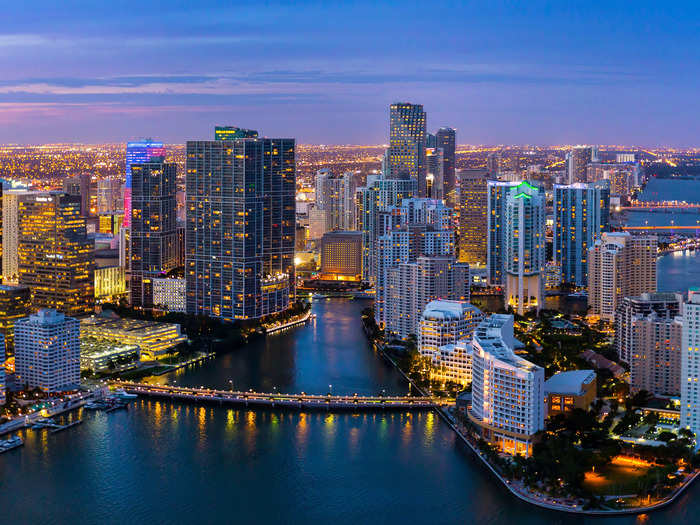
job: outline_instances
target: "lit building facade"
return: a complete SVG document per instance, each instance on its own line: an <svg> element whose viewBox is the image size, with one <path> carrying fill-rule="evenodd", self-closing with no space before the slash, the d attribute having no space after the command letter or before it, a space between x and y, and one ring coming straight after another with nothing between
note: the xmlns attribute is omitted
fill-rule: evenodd
<svg viewBox="0 0 700 525"><path fill-rule="evenodd" d="M24 195L30 195L37 192L19 189L2 189L2 267L3 283L8 284L17 284L19 276L19 235L20 231L19 220L19 206L20 198Z"/></svg>
<svg viewBox="0 0 700 525"><path fill-rule="evenodd" d="M114 214L119 211L123 217L123 186L121 180L114 178L108 178L97 181L97 196L96 201L98 214Z"/></svg>
<svg viewBox="0 0 700 525"><path fill-rule="evenodd" d="M432 199L442 200L446 198L445 192L443 151L439 148L426 148L425 161L426 178L425 183L426 187L425 192L425 196Z"/></svg>
<svg viewBox="0 0 700 525"><path fill-rule="evenodd" d="M562 282L584 287L587 283L587 258L589 249L601 234L609 229L609 212L610 192L608 180L591 183L577 183L569 185L554 185L554 212L553 249L554 261L562 268Z"/></svg>
<svg viewBox="0 0 700 525"><path fill-rule="evenodd" d="M544 270L546 262L545 239L545 192L526 182L510 188L506 195L502 228L505 259L505 290L506 304L520 315L531 309L540 310L544 304Z"/></svg>
<svg viewBox="0 0 700 525"><path fill-rule="evenodd" d="M20 227L18 248L19 262L19 283L31 288L33 308L52 308L72 316L86 315L94 310L94 268L93 245L87 237L85 219L80 216L80 198L59 192L47 192L21 196L19 204Z"/></svg>
<svg viewBox="0 0 700 525"><path fill-rule="evenodd" d="M609 322L613 322L618 305L623 297L656 292L657 286L657 273L656 263L658 247L657 236L633 236L626 232L604 232L589 251L588 256L588 303L591 308L591 313Z"/></svg>
<svg viewBox="0 0 700 525"><path fill-rule="evenodd" d="M265 139L238 139L231 141L191 141L187 143L186 176L187 211L185 273L187 281L187 313L231 320L256 318L285 310L295 295L294 249L295 245L295 194L296 190L295 139Z"/></svg>
<svg viewBox="0 0 700 525"><path fill-rule="evenodd" d="M532 454L533 438L536 433L544 429L545 409L544 369L514 354L515 340L513 336L513 317L509 315L494 314L483 321L475 330L473 339L472 382L472 407L469 413L470 420L478 427L482 438L494 445L502 452L513 455L518 454L528 457Z"/></svg>
<svg viewBox="0 0 700 525"><path fill-rule="evenodd" d="M368 177L367 186L357 189L357 211L358 229L362 232L363 252L363 281L373 284L376 284L376 270L375 259L377 239L394 225L383 220L388 210L401 204L404 199L408 199L416 196L418 192L417 179L390 179L382 177Z"/></svg>
<svg viewBox="0 0 700 525"><path fill-rule="evenodd" d="M588 182L587 173L587 168L590 163L598 160L598 151L597 147L587 146L576 146L569 151L566 155L566 160L567 178L569 184L578 183L584 183Z"/></svg>
<svg viewBox="0 0 700 525"><path fill-rule="evenodd" d="M470 298L470 281L468 265L455 262L454 256L419 256L415 261L398 264L388 270L388 291L383 309L382 325L387 332L405 340L412 334L418 337L420 333L420 324L423 311L428 303L438 299L442 299L468 302Z"/></svg>
<svg viewBox="0 0 700 525"><path fill-rule="evenodd" d="M35 314L15 321L15 371L19 385L30 389L37 388L52 393L78 389L80 382L80 324L78 320L52 309L41 309Z"/></svg>
<svg viewBox="0 0 700 525"><path fill-rule="evenodd" d="M153 281L153 303L155 307L164 309L170 312L186 312L186 279L182 278L155 278Z"/></svg>
<svg viewBox="0 0 700 525"><path fill-rule="evenodd" d="M124 219L123 223L125 228L130 228L131 222L132 207L131 202L132 195L131 168L133 164L144 163L150 162L154 158L165 158L165 148L163 142L156 142L148 139L143 141L128 142L126 149L126 162L123 211L124 211Z"/></svg>
<svg viewBox="0 0 700 525"><path fill-rule="evenodd" d="M172 353L176 350L179 345L187 341L187 337L181 333L179 324L120 318L101 317L91 316L80 321L80 338L92 338L99 341L118 341L122 344L131 345L136 345L140 348L142 358L152 359Z"/></svg>
<svg viewBox="0 0 700 525"><path fill-rule="evenodd" d="M643 390L655 395L670 396L680 396L682 332L683 324L681 317L670 318L654 312L648 315L637 315L632 318L631 329L634 349L629 361L630 367L630 388L633 393Z"/></svg>
<svg viewBox="0 0 700 525"><path fill-rule="evenodd" d="M255 130L248 129L231 126L215 126L215 140L219 140L223 141L228 140L232 140L246 138L258 138L258 132Z"/></svg>
<svg viewBox="0 0 700 525"><path fill-rule="evenodd" d="M419 182L419 190L420 196L426 197L425 178L426 115L422 105L406 103L395 103L390 106L390 138L389 149L387 153L388 161L388 169L387 178L412 178Z"/></svg>
<svg viewBox="0 0 700 525"><path fill-rule="evenodd" d="M459 193L459 260L472 266L485 267L487 260L487 237L486 232L488 228L488 185L487 172L483 170L459 170L459 178L460 182Z"/></svg>
<svg viewBox="0 0 700 525"><path fill-rule="evenodd" d="M126 281L126 275L124 267L118 266L109 266L94 269L94 282L95 298L99 300L104 300L118 297L125 296L127 292Z"/></svg>
<svg viewBox="0 0 700 525"><path fill-rule="evenodd" d="M633 325L634 319L638 317L643 318L653 313L657 314L661 318L673 319L682 314L683 298L681 294L659 292L655 293L643 293L638 296L628 296L622 297L616 309L614 317L615 327L615 344L619 360L631 364L633 356L638 353L635 347L635 341Z"/></svg>
<svg viewBox="0 0 700 525"><path fill-rule="evenodd" d="M0 332L4 339L4 349L11 356L14 350L14 324L17 320L25 317L29 315L31 311L31 292L29 288L25 286L13 285L0 285Z"/></svg>
<svg viewBox="0 0 700 525"><path fill-rule="evenodd" d="M360 281L362 276L362 236L360 232L350 231L333 231L325 234L321 241L321 280Z"/></svg>
<svg viewBox="0 0 700 525"><path fill-rule="evenodd" d="M323 213L323 223L321 235L326 232L336 230L352 230L356 229L355 216L355 194L357 189L354 175L351 171L340 175L334 175L326 168L317 171L315 189L316 197L315 208L318 213Z"/></svg>
<svg viewBox="0 0 700 525"><path fill-rule="evenodd" d="M695 288L688 291L688 299L683 308L683 317L680 384L681 388L681 404L680 409L681 413L680 424L681 428L687 428L695 434L695 449L700 448L700 289Z"/></svg>
<svg viewBox="0 0 700 525"><path fill-rule="evenodd" d="M443 172L443 193L448 205L454 203L454 195L456 184L455 167L456 169L456 130L448 127L441 127L436 133L436 147L442 150L443 161L444 165Z"/></svg>
<svg viewBox="0 0 700 525"><path fill-rule="evenodd" d="M176 196L176 165L172 163L154 162L132 164L131 166L132 196L132 220L130 232L130 253L131 261L130 284L130 303L133 307L148 309L154 307L152 279L165 275L177 267Z"/></svg>

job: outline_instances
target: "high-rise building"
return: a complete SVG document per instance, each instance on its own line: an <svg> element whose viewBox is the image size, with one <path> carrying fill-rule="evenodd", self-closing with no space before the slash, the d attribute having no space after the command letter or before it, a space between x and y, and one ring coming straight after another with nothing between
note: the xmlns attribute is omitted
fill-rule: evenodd
<svg viewBox="0 0 700 525"><path fill-rule="evenodd" d="M29 288L25 286L0 285L0 333L4 338L5 349L10 356L14 349L14 325L16 320L25 317L31 313L31 293Z"/></svg>
<svg viewBox="0 0 700 525"><path fill-rule="evenodd" d="M232 140L244 138L258 138L258 131L230 126L215 126L215 140Z"/></svg>
<svg viewBox="0 0 700 525"><path fill-rule="evenodd" d="M615 312L615 344L619 360L629 364L635 354L639 353L635 347L635 341L633 329L633 320L637 317L644 318L655 312L659 318L672 319L682 314L683 297L679 294L671 293L643 293L638 296L628 296L622 297Z"/></svg>
<svg viewBox="0 0 700 525"><path fill-rule="evenodd" d="M634 343L634 351L630 360L630 387L633 392L644 390L655 395L680 396L680 390L682 330L683 325L682 318L678 317L674 318L662 316L655 312L648 315L635 315L632 319L632 325L631 330Z"/></svg>
<svg viewBox="0 0 700 525"><path fill-rule="evenodd" d="M588 182L587 172L588 164L598 160L598 149L594 146L576 146L566 154L567 179L569 184L578 183L584 183Z"/></svg>
<svg viewBox="0 0 700 525"><path fill-rule="evenodd" d="M444 176L444 168L443 151L439 148L426 148L425 164L426 168L426 178L425 183L426 185L425 196L432 199L444 200L446 198Z"/></svg>
<svg viewBox="0 0 700 525"><path fill-rule="evenodd" d="M6 385L5 362L6 356L5 347L5 343L4 336L0 335L0 406L4 405L6 401Z"/></svg>
<svg viewBox="0 0 700 525"><path fill-rule="evenodd" d="M700 448L700 289L694 288L688 291L688 299L683 308L683 320L681 354L681 365L680 384L681 388L680 423L681 428L687 428L695 434L695 449Z"/></svg>
<svg viewBox="0 0 700 525"><path fill-rule="evenodd" d="M569 185L554 185L554 212L553 249L554 261L561 267L562 282L584 287L587 283L587 258L589 249L601 233L609 229L609 209L610 193L608 180L591 183L577 183Z"/></svg>
<svg viewBox="0 0 700 525"><path fill-rule="evenodd" d="M78 389L80 382L80 324L78 320L51 309L41 309L35 314L15 321L15 369L18 383L23 387L38 388L51 393Z"/></svg>
<svg viewBox="0 0 700 525"><path fill-rule="evenodd" d="M487 253L487 273L488 283L493 286L505 285L505 243L504 239L505 223L504 225L506 194L519 183L489 180L487 184L487 229L486 233Z"/></svg>
<svg viewBox="0 0 700 525"><path fill-rule="evenodd" d="M354 231L333 231L323 235L321 242L321 280L360 281L362 276L362 236L360 232Z"/></svg>
<svg viewBox="0 0 700 525"><path fill-rule="evenodd" d="M448 127L441 127L436 134L436 147L442 149L444 166L443 172L444 174L443 178L444 184L443 193L449 205L454 202L454 193L456 185L455 169L456 167L456 130Z"/></svg>
<svg viewBox="0 0 700 525"><path fill-rule="evenodd" d="M502 244L504 248L505 290L506 304L520 315L533 308L539 310L544 305L544 270L546 262L545 243L545 196L543 191L526 182L510 188L505 197L502 230Z"/></svg>
<svg viewBox="0 0 700 525"><path fill-rule="evenodd" d="M88 174L82 174L77 176L66 178L63 184L63 192L69 195L75 196L80 198L80 215L87 218L90 214L90 196L91 176Z"/></svg>
<svg viewBox="0 0 700 525"><path fill-rule="evenodd" d="M485 267L487 260L487 231L489 226L488 221L488 182L486 170L459 170L460 185L459 190L459 261L467 263L471 266Z"/></svg>
<svg viewBox="0 0 700 525"><path fill-rule="evenodd" d="M638 296L644 293L656 292L657 286L656 262L658 245L657 236L633 236L626 232L604 232L589 250L588 255L588 303L592 313L609 322L613 322L616 310L622 298L628 296Z"/></svg>
<svg viewBox="0 0 700 525"><path fill-rule="evenodd" d="M418 337L420 332L420 323L423 310L430 301L441 299L461 301L470 301L470 281L468 265L454 262L454 256L420 256L413 262L402 263L390 268L387 273L388 288L383 313L383 325L387 332L403 339L412 334ZM375 318L377 309L375 305Z"/></svg>
<svg viewBox="0 0 700 525"><path fill-rule="evenodd" d="M408 199L417 195L417 179L389 179L382 177L368 177L367 185L357 189L357 217L358 229L362 232L363 246L363 280L372 284L376 283L376 275L375 256L377 239L386 232L387 226L386 221L380 220L385 212L391 208L400 205L404 199Z"/></svg>
<svg viewBox="0 0 700 525"><path fill-rule="evenodd" d="M420 196L426 196L425 177L426 115L423 106L409 103L395 103L390 106L390 143L388 153L388 166L389 172L384 174L388 178L401 179L412 178L418 181Z"/></svg>
<svg viewBox="0 0 700 525"><path fill-rule="evenodd" d="M123 187L121 181L115 178L108 178L97 181L97 214L112 214L118 211L122 211L123 205Z"/></svg>
<svg viewBox="0 0 700 525"><path fill-rule="evenodd" d="M132 213L131 198L132 185L131 184L131 168L132 164L143 163L149 162L158 158L164 159L165 155L165 148L162 142L155 142L150 139L133 142L127 142L126 153L125 186L124 187L124 219L123 224L125 228L129 228L131 224Z"/></svg>
<svg viewBox="0 0 700 525"><path fill-rule="evenodd" d="M323 232L337 230L355 230L355 200L356 186L354 174L350 172L335 176L329 170L324 168L317 172L315 189L316 195L316 209L318 213L323 213Z"/></svg>
<svg viewBox="0 0 700 525"><path fill-rule="evenodd" d="M2 200L2 261L3 283L8 284L16 284L19 276L19 254L18 250L19 240L19 203L21 195L35 193L27 190L17 189L3 189Z"/></svg>
<svg viewBox="0 0 700 525"><path fill-rule="evenodd" d="M478 325L474 332L472 364L472 407L469 413L470 420L479 428L482 438L505 453L513 455L520 454L526 457L532 455L533 435L544 429L545 409L544 369L514 354L515 340L513 336L513 315L493 314Z"/></svg>
<svg viewBox="0 0 700 525"><path fill-rule="evenodd" d="M420 199L404 199L400 206L386 207L378 216L379 230L386 232L376 239L374 256L375 294L375 321L381 326L386 325L388 312L385 307L389 291L388 274L390 269L401 263L413 262L419 255L445 256L454 257L455 249L454 233L449 227L450 210L440 200Z"/></svg>
<svg viewBox="0 0 700 525"><path fill-rule="evenodd" d="M172 163L154 162L132 164L131 168L132 192L132 221L130 235L130 252L131 262L130 285L130 304L136 308L153 308L153 279L164 275L177 267L176 196L176 165Z"/></svg>
<svg viewBox="0 0 700 525"><path fill-rule="evenodd" d="M431 358L432 367L430 375L432 380L449 381L465 386L471 382L472 356L471 340L474 329L483 319L483 315L480 310L464 301L454 301L438 300L429 302L423 313L420 327L419 348L420 354Z"/></svg>
<svg viewBox="0 0 700 525"><path fill-rule="evenodd" d="M162 308L170 312L186 312L186 279L182 278L157 278L153 280L153 302L155 307Z"/></svg>
<svg viewBox="0 0 700 525"><path fill-rule="evenodd" d="M68 315L79 316L91 313L94 308L94 270L93 243L87 238L85 218L80 216L80 198L57 192L43 192L21 196L19 204L19 284L30 287L32 295L32 307L37 308L54 308Z"/></svg>
<svg viewBox="0 0 700 525"><path fill-rule="evenodd" d="M251 319L278 312L287 308L295 293L294 249L295 243L295 139L265 139L237 139L229 141L191 141L187 143L186 177L187 209L185 276L187 280L187 313L227 319Z"/></svg>
<svg viewBox="0 0 700 525"><path fill-rule="evenodd" d="M471 339L474 329L484 319L481 311L466 301L459 301L439 299L428 302L422 313L418 338L418 347L421 355L432 357L437 353L440 347L449 344L454 344L458 341L466 338Z"/></svg>

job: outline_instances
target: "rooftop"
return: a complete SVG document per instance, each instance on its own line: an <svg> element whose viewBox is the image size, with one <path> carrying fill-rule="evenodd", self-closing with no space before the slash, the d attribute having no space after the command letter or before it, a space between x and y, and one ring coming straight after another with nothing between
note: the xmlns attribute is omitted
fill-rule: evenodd
<svg viewBox="0 0 700 525"><path fill-rule="evenodd" d="M480 310L469 303L465 301L445 300L434 300L427 304L423 313L423 318L439 320L454 319L459 319L464 318L466 313L470 312L472 316L476 314L481 314Z"/></svg>
<svg viewBox="0 0 700 525"><path fill-rule="evenodd" d="M587 385L596 379L596 373L592 370L575 370L573 371L567 371L558 373L549 378L545 383L545 392L550 393L569 394L578 395L583 393L582 385Z"/></svg>

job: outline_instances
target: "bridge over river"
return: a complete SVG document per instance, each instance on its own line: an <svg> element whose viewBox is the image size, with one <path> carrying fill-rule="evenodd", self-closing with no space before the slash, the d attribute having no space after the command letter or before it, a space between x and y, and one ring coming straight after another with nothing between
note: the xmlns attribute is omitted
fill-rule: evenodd
<svg viewBox="0 0 700 525"><path fill-rule="evenodd" d="M433 398L404 396L388 396L330 395L263 393L248 391L233 391L159 385L115 381L110 384L129 393L147 397L170 399L205 404L234 405L253 408L265 407L286 408L297 410L351 411L416 410L430 410L437 406Z"/></svg>

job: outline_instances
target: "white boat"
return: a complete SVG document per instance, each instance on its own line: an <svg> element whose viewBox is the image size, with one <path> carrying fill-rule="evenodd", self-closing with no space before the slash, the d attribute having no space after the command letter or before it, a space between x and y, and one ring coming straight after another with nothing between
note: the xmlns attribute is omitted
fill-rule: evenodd
<svg viewBox="0 0 700 525"><path fill-rule="evenodd" d="M138 397L137 394L132 394L127 392L123 389L118 389L114 391L114 396L118 398L125 399L134 399Z"/></svg>

